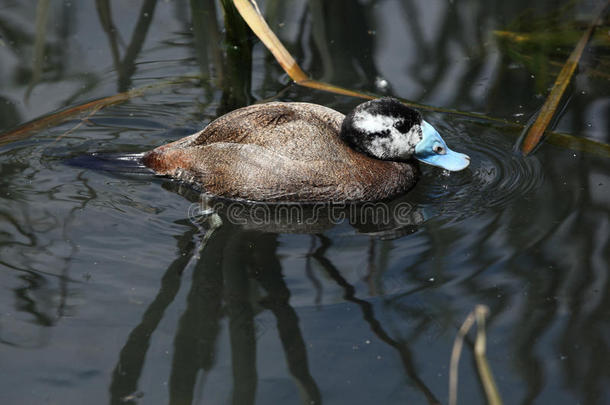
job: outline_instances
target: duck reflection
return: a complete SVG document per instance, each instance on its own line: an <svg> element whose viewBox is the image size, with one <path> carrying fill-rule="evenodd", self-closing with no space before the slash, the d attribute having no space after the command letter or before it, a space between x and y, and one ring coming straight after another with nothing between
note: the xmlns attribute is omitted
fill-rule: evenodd
<svg viewBox="0 0 610 405"><path fill-rule="evenodd" d="M405 195L389 201L338 204L322 203L313 204L283 203L274 204L227 200L208 196L204 194L199 195L189 187L173 182L167 181L164 187L178 193L193 202L189 209L189 218L194 222L198 222L210 212L217 212L225 223L231 223L243 229L263 232L301 234L316 234L328 230L341 223L348 223L358 233L370 235L382 239L393 239L415 232L425 221L428 215L425 209L419 207Z"/></svg>
<svg viewBox="0 0 610 405"><path fill-rule="evenodd" d="M233 377L232 404L251 404L255 402L258 378L256 366L257 354L257 338L266 326L256 322L256 315L267 310L273 314L288 370L301 394L303 403L318 404L322 402L320 388L310 370L305 340L300 327L297 312L289 303L291 294L285 282L278 254L278 233L268 232L269 224L263 224L262 229L255 229L253 221L238 226L224 217L224 224L211 232L206 224L192 224L185 220L181 224L188 224L190 229L178 239L178 256L167 269L161 281L161 288L145 312L139 324L133 329L120 353L118 362L113 373L110 389L112 404L135 403L139 395L138 382L143 372L144 362L152 336L162 319L167 308L174 300L180 287L182 274L192 265L193 274L185 310L181 316L174 338L174 346L169 383L170 404L192 404L206 395L205 377L213 369L223 319L227 319L231 353L231 364ZM345 291L344 298L357 304L365 321L379 338L397 351L408 376L432 405L439 402L418 376L407 345L392 339L375 317L372 305L366 301L355 297L355 289L340 273L325 255L332 242L320 233L313 237L307 264L312 280L311 259L320 264L329 277ZM316 230L308 224L304 228L292 227L300 231ZM284 231L287 224L279 224Z"/></svg>

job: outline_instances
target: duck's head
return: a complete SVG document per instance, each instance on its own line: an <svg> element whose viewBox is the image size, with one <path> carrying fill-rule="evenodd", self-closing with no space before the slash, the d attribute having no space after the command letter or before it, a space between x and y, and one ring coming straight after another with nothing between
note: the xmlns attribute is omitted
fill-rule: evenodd
<svg viewBox="0 0 610 405"><path fill-rule="evenodd" d="M406 161L412 157L422 162L452 171L458 171L467 167L471 161L467 155L450 150L439 134L430 124L423 120L419 112L406 106L396 99L392 98L380 98L363 103L359 105L345 117L341 130L341 138L353 148L372 157L383 160Z"/></svg>

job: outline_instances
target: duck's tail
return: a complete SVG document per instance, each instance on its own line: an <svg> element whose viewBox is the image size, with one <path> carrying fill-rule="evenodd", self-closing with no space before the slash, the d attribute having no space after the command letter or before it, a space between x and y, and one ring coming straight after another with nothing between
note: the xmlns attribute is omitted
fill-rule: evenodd
<svg viewBox="0 0 610 405"><path fill-rule="evenodd" d="M154 172L143 164L142 159L144 153L92 153L72 158L65 162L67 165L93 170L114 172L115 173L142 174L152 174Z"/></svg>

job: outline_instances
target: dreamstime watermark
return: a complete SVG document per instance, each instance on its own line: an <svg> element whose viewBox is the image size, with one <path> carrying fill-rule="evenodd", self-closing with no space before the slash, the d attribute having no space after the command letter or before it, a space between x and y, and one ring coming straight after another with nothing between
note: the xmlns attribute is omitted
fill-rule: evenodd
<svg viewBox="0 0 610 405"><path fill-rule="evenodd" d="M423 213L408 202L388 203L380 202L350 203L346 202L336 203L280 204L270 204L250 202L215 200L202 194L199 202L191 204L188 209L188 217L191 222L199 224L207 220L210 214L215 213L221 214L223 219L235 225L259 225L280 224L313 225L322 221L331 224L339 224L345 221L375 226L401 226L421 223L424 219Z"/></svg>

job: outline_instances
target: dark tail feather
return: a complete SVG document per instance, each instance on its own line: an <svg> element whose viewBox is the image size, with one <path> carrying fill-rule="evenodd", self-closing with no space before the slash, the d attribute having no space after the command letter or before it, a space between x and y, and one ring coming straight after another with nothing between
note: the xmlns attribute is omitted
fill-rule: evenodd
<svg viewBox="0 0 610 405"><path fill-rule="evenodd" d="M143 165L142 161L143 153L130 154L124 153L92 153L72 158L65 162L68 165L92 170L107 171L117 173L142 174L150 174L154 171Z"/></svg>

